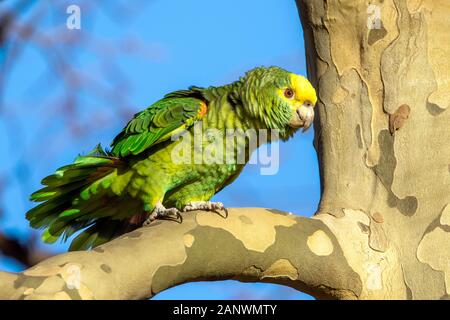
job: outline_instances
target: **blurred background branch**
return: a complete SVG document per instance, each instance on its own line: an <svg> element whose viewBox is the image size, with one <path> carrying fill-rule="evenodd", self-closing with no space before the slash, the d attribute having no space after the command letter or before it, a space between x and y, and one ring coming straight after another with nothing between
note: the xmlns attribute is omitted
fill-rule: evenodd
<svg viewBox="0 0 450 320"><path fill-rule="evenodd" d="M58 18L47 13L58 11L65 14L68 3L58 2L27 0L23 1L4 1L0 6L0 119L5 129L6 139L15 150L21 150L21 154L17 153L13 170L2 167L0 179L0 197L3 193L6 181L19 184L23 209L28 207L27 201L30 190L28 180L40 158L36 157L31 165L27 158L30 153L39 154L41 146L32 142L28 143L21 133L27 130L28 125L14 119L15 115L28 111L22 106L11 105L5 101L5 91L8 87L8 78L21 61L21 56L28 50L35 50L40 55L46 66L33 82L23 89L27 96L32 97L38 92L45 92L44 101L35 101L37 105L43 105L46 112L51 112L51 117L41 117L35 121L37 125L35 136L44 137L52 122L62 122L64 132L59 131L58 135L66 135L75 140L79 140L94 127L104 125L108 120L99 112L95 114L94 121L85 122L79 117L84 99L100 100L126 121L134 112L129 101L128 86L130 81L117 64L118 57L125 54L138 54L151 56L155 54L137 37L127 37L117 40L103 39L90 32L67 32L65 25L66 14ZM25 234L15 235L0 232L0 253L14 259L24 267L28 267L53 254L39 247L39 237L35 231L29 230ZM127 7L119 1L101 7L112 21L123 23L139 14L138 10ZM99 72L108 76L99 77L89 69L77 68L77 60L82 53L92 55L99 63ZM83 8L83 16L99 9L93 1L78 1L77 5ZM59 148L45 149L46 157L51 157ZM149 4L149 1L138 1L135 8L142 8ZM50 92L54 86L61 86L57 93ZM114 79L113 87L110 79ZM86 24L91 19L85 19Z"/></svg>

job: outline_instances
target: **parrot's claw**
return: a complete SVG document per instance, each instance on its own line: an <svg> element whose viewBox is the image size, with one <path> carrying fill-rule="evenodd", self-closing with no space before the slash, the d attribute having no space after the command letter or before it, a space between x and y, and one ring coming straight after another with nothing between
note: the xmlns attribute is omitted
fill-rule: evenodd
<svg viewBox="0 0 450 320"><path fill-rule="evenodd" d="M176 221L181 223L183 220L181 213L177 208L166 208L161 204L157 204L147 219L144 221L143 226L149 226L154 220L159 219Z"/></svg>
<svg viewBox="0 0 450 320"><path fill-rule="evenodd" d="M196 202L191 202L184 206L182 210L183 212L194 211L198 210L213 211L221 215L219 211L223 211L226 219L228 216L228 211L223 204L223 203L219 202L201 201L194 201Z"/></svg>

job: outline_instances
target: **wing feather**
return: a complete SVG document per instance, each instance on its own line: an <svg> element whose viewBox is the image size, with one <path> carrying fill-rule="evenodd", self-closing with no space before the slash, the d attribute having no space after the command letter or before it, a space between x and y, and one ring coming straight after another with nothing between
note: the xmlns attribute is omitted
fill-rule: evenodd
<svg viewBox="0 0 450 320"><path fill-rule="evenodd" d="M132 120L127 124L120 134L116 136L111 145L112 149L111 153L116 156L125 157L131 155L136 155L161 142L170 138L171 134L182 128L186 128L192 125L196 121L201 119L205 114L207 109L205 100L201 99L196 91L195 96L189 96L183 90L183 94L173 93L160 100L145 110L136 114Z"/></svg>

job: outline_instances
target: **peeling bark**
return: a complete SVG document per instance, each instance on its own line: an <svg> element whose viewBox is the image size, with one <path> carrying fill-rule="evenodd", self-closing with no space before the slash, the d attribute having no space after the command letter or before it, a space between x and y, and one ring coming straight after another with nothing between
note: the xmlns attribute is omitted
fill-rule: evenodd
<svg viewBox="0 0 450 320"><path fill-rule="evenodd" d="M327 221L359 219L359 230L364 229L369 235L369 247L379 253L370 253L378 262L361 261L348 256L350 264L362 277L365 286L361 298L393 298L438 299L449 295L450 256L448 227L444 226L445 216L443 209L450 201L450 176L448 170L450 151L448 143L450 139L450 114L447 110L450 100L450 19L450 2L443 0L313 1L297 0L304 28L309 74L319 91L318 115L316 122L316 144L320 158L323 193L317 218ZM349 242L350 226L339 222L343 229L334 231L345 253L352 255L366 254ZM362 273L376 272L383 264L379 272L382 278L378 285ZM367 28L374 18L378 18L378 28ZM369 289L378 286L378 291ZM338 234L344 230L341 239Z"/></svg>

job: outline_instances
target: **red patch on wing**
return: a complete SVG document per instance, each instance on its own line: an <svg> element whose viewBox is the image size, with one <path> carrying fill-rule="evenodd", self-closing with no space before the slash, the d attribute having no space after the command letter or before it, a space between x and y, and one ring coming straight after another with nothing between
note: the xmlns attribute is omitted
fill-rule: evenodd
<svg viewBox="0 0 450 320"><path fill-rule="evenodd" d="M204 116L207 112L207 107L206 103L202 102L200 107L199 114L198 114L200 119L204 117Z"/></svg>

